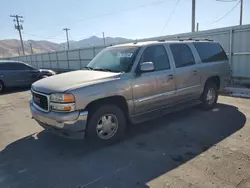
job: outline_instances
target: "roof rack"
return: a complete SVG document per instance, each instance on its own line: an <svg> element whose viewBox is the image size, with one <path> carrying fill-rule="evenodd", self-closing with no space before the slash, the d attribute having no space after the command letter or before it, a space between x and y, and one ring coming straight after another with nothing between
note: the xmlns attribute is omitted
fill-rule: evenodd
<svg viewBox="0 0 250 188"><path fill-rule="evenodd" d="M212 39L202 38L178 38L180 42L181 41L193 40L196 41L214 41Z"/></svg>
<svg viewBox="0 0 250 188"><path fill-rule="evenodd" d="M161 40L158 40L158 42L165 42L167 40L163 39L159 39Z"/></svg>

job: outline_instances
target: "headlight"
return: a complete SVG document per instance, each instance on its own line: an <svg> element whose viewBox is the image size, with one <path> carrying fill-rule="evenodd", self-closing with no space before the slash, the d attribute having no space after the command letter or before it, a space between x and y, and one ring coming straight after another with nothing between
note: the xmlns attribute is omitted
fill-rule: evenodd
<svg viewBox="0 0 250 188"><path fill-rule="evenodd" d="M50 96L50 100L51 102L62 103L73 103L75 102L75 98L74 95L70 94L61 94L57 93L55 94L51 94Z"/></svg>

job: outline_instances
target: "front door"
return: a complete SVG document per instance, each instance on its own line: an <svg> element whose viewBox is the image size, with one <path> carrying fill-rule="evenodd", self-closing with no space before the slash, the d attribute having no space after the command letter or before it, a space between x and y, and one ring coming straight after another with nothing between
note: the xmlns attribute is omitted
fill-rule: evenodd
<svg viewBox="0 0 250 188"><path fill-rule="evenodd" d="M171 44L169 45L171 50L175 66L176 91L176 102L180 102L188 100L191 100L199 97L201 84L201 79L200 74L197 68L195 60L192 52L188 44L185 44L177 43L175 44Z"/></svg>
<svg viewBox="0 0 250 188"><path fill-rule="evenodd" d="M133 80L133 89L135 109L135 113L138 114L146 113L146 112L160 108L167 105L171 104L173 98L175 94L175 88L173 72L170 65L168 56L165 47L162 45L154 45L145 48L143 53L138 64L138 70L141 63L146 62L153 62L154 64L155 70L151 72L142 73L138 73Z"/></svg>

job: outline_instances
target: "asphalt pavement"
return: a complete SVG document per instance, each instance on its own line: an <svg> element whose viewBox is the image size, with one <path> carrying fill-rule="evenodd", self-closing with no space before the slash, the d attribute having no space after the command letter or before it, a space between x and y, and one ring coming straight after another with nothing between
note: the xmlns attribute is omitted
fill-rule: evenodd
<svg viewBox="0 0 250 188"><path fill-rule="evenodd" d="M94 145L84 140L72 140L60 137L44 131L31 117L29 109L30 92L17 90L0 95L0 188L7 188L106 188L143 188L152 187L156 188L177 187L217 187L221 188L228 187L246 188L250 186L250 100L223 96L219 96L219 103L216 108L210 111L204 111L197 107L170 114L158 119L136 125L129 126L123 141L110 146Z"/></svg>

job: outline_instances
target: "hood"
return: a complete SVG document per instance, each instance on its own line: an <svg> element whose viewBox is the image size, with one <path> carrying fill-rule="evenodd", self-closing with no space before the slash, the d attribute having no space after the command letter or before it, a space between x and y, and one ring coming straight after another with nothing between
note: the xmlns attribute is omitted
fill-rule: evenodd
<svg viewBox="0 0 250 188"><path fill-rule="evenodd" d="M64 92L72 88L73 88L90 85L99 82L107 80L114 79L118 78L121 73L116 73L99 71L81 70L77 71L74 71L66 73L64 73L50 77L45 78L38 81L32 84L32 89L39 92L50 94L50 93L59 92Z"/></svg>

